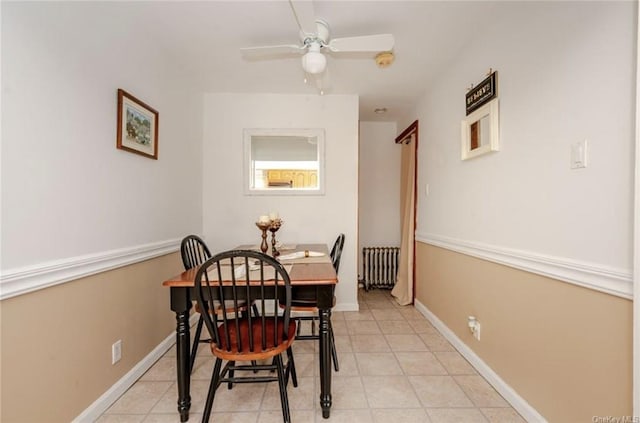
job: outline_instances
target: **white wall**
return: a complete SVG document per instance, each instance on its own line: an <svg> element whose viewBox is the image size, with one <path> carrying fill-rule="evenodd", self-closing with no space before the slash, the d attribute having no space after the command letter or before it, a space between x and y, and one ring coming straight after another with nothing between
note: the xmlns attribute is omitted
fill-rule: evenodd
<svg viewBox="0 0 640 423"><path fill-rule="evenodd" d="M401 146L395 145L395 137L398 136L396 122L360 122L359 171L359 211L358 234L359 238L358 253L358 270L362 271L362 248L376 246L399 246L401 237L400 218L400 182L401 160Z"/></svg>
<svg viewBox="0 0 640 423"><path fill-rule="evenodd" d="M331 246L340 232L346 236L339 276L340 281L336 289L337 309L357 309L356 238L357 234L358 180L358 96L338 96L255 94L206 94L204 102L204 174L203 227L207 242L213 250L229 249L239 244L260 243L260 234L254 223L260 215L278 211L284 223L277 236L285 243L321 242ZM243 132L244 128L325 128L326 187L324 196L244 196L243 191Z"/></svg>
<svg viewBox="0 0 640 423"><path fill-rule="evenodd" d="M420 123L418 234L425 240L440 237L529 253L569 264L573 261L630 275L632 255L633 132L636 2L503 2L495 10L497 24L488 28L485 35L472 41L424 96L418 108ZM464 117L464 88L480 81L490 67L498 70L498 89L500 104L501 151L464 162L460 160L460 122ZM588 138L590 150L589 167L579 170L570 170L570 146ZM430 196L424 194L427 182L430 186Z"/></svg>
<svg viewBox="0 0 640 423"><path fill-rule="evenodd" d="M202 97L189 82L177 76L178 69L162 51L151 34L140 28L145 22L135 11L139 5L123 3L117 8L98 3L5 3L2 11L2 270L40 265L47 262L179 238L187 232L201 232L201 178ZM159 157L157 161L116 149L117 88L122 88L159 111Z"/></svg>

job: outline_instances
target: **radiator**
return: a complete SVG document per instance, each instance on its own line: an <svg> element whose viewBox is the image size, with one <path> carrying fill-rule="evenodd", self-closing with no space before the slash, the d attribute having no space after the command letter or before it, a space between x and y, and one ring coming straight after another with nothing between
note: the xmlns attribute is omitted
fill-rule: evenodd
<svg viewBox="0 0 640 423"><path fill-rule="evenodd" d="M390 289L394 287L399 263L399 247L365 247L363 250L363 277L362 282L366 290L373 288L385 288Z"/></svg>

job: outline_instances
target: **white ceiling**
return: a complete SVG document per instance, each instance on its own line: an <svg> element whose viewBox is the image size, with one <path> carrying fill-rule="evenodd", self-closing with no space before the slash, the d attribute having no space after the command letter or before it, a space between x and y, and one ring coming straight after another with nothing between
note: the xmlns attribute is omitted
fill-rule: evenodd
<svg viewBox="0 0 640 423"><path fill-rule="evenodd" d="M249 92L319 94L314 86L305 84L299 56L270 60L245 60L240 53L240 47L299 43L298 28L288 1L264 0L260 1L152 2L134 2L84 3L84 13L112 15L118 19L118 27L111 26L108 31L124 31L134 40L138 37L152 37L154 45L174 63L180 63L180 75L193 81L205 92L245 93ZM328 22L334 38L385 33L392 33L395 38L395 63L385 70L377 67L371 54L332 56L328 58L329 85L326 94L358 94L360 99L360 120L367 121L377 120L394 121L406 114L434 80L477 32L487 27L495 4L481 1L331 1L315 0L313 4L316 16ZM379 107L388 108L386 115L376 115L372 110Z"/></svg>

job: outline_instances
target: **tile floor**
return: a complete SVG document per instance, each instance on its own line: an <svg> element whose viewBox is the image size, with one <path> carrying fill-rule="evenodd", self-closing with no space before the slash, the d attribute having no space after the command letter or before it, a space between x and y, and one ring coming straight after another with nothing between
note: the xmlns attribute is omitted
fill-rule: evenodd
<svg viewBox="0 0 640 423"><path fill-rule="evenodd" d="M341 370L333 375L333 403L330 420L323 420L319 404L319 367L316 353L318 341L296 341L294 349L299 384L298 389L289 384L289 400L293 422L299 423L328 421L353 423L366 422L435 422L525 422L522 418L474 369L414 307L397 305L387 290L360 291L359 296L360 312L334 312L332 319ZM180 422L176 409L177 391L175 380L175 353L172 348L116 402L98 419L98 423L161 422ZM219 389L216 396L211 422L263 423L282 421L277 383L236 385L233 390ZM197 422L201 420L213 362L210 352L205 348L200 348L193 374L191 388L192 404L189 422Z"/></svg>

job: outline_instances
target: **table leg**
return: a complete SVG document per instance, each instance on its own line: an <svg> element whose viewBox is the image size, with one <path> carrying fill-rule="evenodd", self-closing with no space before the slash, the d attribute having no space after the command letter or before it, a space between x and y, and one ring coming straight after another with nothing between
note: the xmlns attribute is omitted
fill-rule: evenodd
<svg viewBox="0 0 640 423"><path fill-rule="evenodd" d="M331 342L329 328L331 313L331 308L319 308L320 330L320 337L319 341L320 355L320 384L321 388L320 401L323 418L330 418L330 409L332 404L331 387L332 370L331 365Z"/></svg>
<svg viewBox="0 0 640 423"><path fill-rule="evenodd" d="M177 408L180 414L180 422L186 422L189 418L189 410L191 405L190 388L190 340L189 309L191 308L190 289L186 288L171 287L171 308L176 314L176 352L177 362L178 404Z"/></svg>

